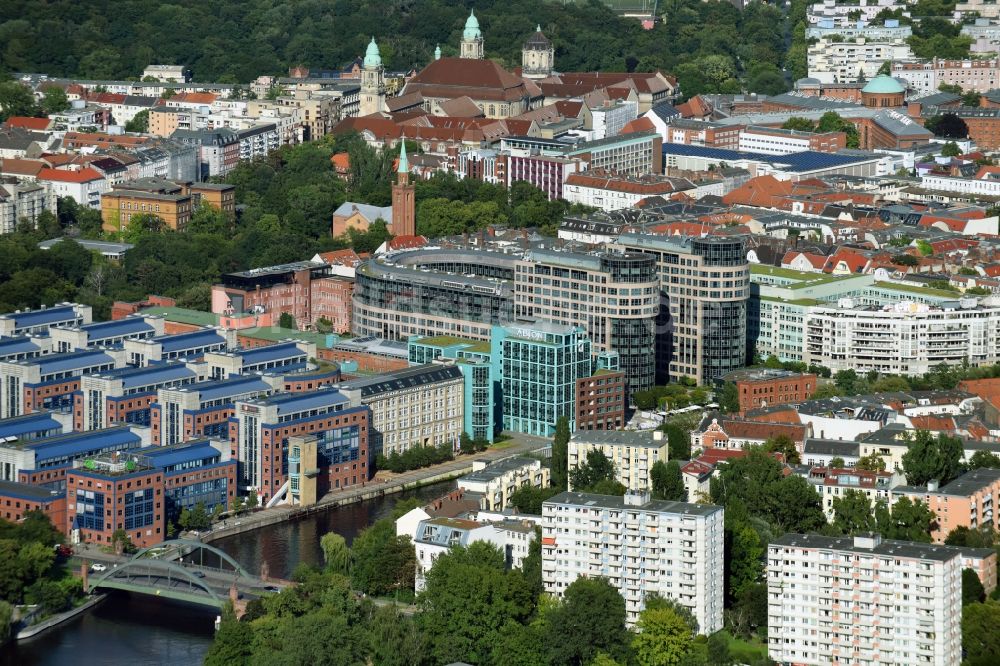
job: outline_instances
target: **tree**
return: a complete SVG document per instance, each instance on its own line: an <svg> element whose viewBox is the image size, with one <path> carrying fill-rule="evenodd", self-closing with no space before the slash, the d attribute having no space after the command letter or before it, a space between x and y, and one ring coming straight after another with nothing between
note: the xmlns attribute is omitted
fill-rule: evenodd
<svg viewBox="0 0 1000 666"><path fill-rule="evenodd" d="M603 481L615 481L615 470L613 462L600 450L595 448L588 451L586 461L570 472L570 484L574 491L581 492L593 492L593 488Z"/></svg>
<svg viewBox="0 0 1000 666"><path fill-rule="evenodd" d="M948 534L945 540L945 544L962 547L977 548L990 548L995 547L998 535L991 525L984 525L973 529L963 526L956 527Z"/></svg>
<svg viewBox="0 0 1000 666"><path fill-rule="evenodd" d="M907 254L899 254L891 256L891 262L896 265L912 267L919 265L919 259L913 255Z"/></svg>
<svg viewBox="0 0 1000 666"><path fill-rule="evenodd" d="M519 487L510 497L510 505L515 508L521 513L535 515L542 515L542 503L562 491L554 487L542 488L529 484Z"/></svg>
<svg viewBox="0 0 1000 666"><path fill-rule="evenodd" d="M244 512L245 508L245 504L244 500L242 496L236 496L233 501L231 506L231 510L234 515L239 515Z"/></svg>
<svg viewBox="0 0 1000 666"><path fill-rule="evenodd" d="M792 439L786 435L778 435L778 436L767 439L764 445L766 451L781 454L784 461L789 464L799 464L801 460L800 455Z"/></svg>
<svg viewBox="0 0 1000 666"><path fill-rule="evenodd" d="M353 588L370 595L378 596L394 592L401 589L412 589L415 570L415 553L413 545L408 537L396 535L394 522L389 519L381 519L361 532L352 543L350 571Z"/></svg>
<svg viewBox="0 0 1000 666"><path fill-rule="evenodd" d="M544 628L544 644L548 646L550 661L556 664L587 664L599 653L603 652L614 659L619 659L627 654L629 636L625 626L625 602L617 590L605 578L589 578L579 577L566 588L561 603L547 613Z"/></svg>
<svg viewBox="0 0 1000 666"><path fill-rule="evenodd" d="M855 465L855 469L879 472L886 471L886 462L884 458L874 451L866 456L861 457Z"/></svg>
<svg viewBox="0 0 1000 666"><path fill-rule="evenodd" d="M182 531L186 531L190 529L191 512L187 507L183 507L178 517L177 521L178 525Z"/></svg>
<svg viewBox="0 0 1000 666"><path fill-rule="evenodd" d="M1000 623L1000 603L993 601L989 601L985 603L975 603L965 606L962 610L962 647L967 663L984 666L995 662L996 657L1000 652L1000 632L996 631Z"/></svg>
<svg viewBox="0 0 1000 666"><path fill-rule="evenodd" d="M561 416L557 419L555 431L552 442L551 475L551 485L561 491L567 490L568 470L568 445L570 438L569 419L565 416Z"/></svg>
<svg viewBox="0 0 1000 666"><path fill-rule="evenodd" d="M786 120L782 127L782 129L806 132L813 132L815 128L813 121L802 117L793 116Z"/></svg>
<svg viewBox="0 0 1000 666"><path fill-rule="evenodd" d="M190 514L189 529L196 530L205 530L211 527L211 518L207 511L204 502L197 502Z"/></svg>
<svg viewBox="0 0 1000 666"><path fill-rule="evenodd" d="M13 618L13 607L5 601L0 600L0 645L4 645L10 636L11 626Z"/></svg>
<svg viewBox="0 0 1000 666"><path fill-rule="evenodd" d="M650 469L650 477L652 489L652 495L654 499L677 501L687 501L687 491L683 481L680 465L675 459L665 463L659 459Z"/></svg>
<svg viewBox="0 0 1000 666"><path fill-rule="evenodd" d="M834 513L833 525L842 533L850 535L861 532L869 532L873 530L876 522L872 510L871 504L867 496L862 490L848 489L841 496L833 498L832 505Z"/></svg>
<svg viewBox="0 0 1000 666"><path fill-rule="evenodd" d="M529 587L519 570L506 570L503 552L487 542L475 542L466 547L459 546L437 557L433 567L427 572L425 588L421 598L424 610L419 620L429 639L434 663L446 664L462 659L475 663L487 663L508 621L524 622L535 608Z"/></svg>
<svg viewBox="0 0 1000 666"><path fill-rule="evenodd" d="M968 127L964 120L952 113L945 113L928 118L924 124L925 128L932 132L937 136L946 138L963 139L968 137Z"/></svg>
<svg viewBox="0 0 1000 666"><path fill-rule="evenodd" d="M320 544L324 557L324 561L328 570L334 573L344 575L348 575L350 567L351 557L351 552L345 541L344 537L334 532L329 532L321 537Z"/></svg>
<svg viewBox="0 0 1000 666"><path fill-rule="evenodd" d="M977 573L972 568L964 568L962 572L962 602L963 608L971 603L980 603L984 601L986 596L984 587L981 582Z"/></svg>
<svg viewBox="0 0 1000 666"><path fill-rule="evenodd" d="M33 94L28 87L17 81L0 81L0 122L14 116L34 116L38 111Z"/></svg>
<svg viewBox="0 0 1000 666"><path fill-rule="evenodd" d="M424 663L426 658L427 641L413 619L404 615L396 607L386 606L375 610L365 624L368 640L368 650L372 663L387 666L408 666Z"/></svg>
<svg viewBox="0 0 1000 666"><path fill-rule="evenodd" d="M668 459L687 460L691 458L691 440L689 430L674 422L664 424L660 429L667 435L668 445Z"/></svg>
<svg viewBox="0 0 1000 666"><path fill-rule="evenodd" d="M842 457L836 456L831 458L827 466L831 469L842 469L846 467L845 461Z"/></svg>
<svg viewBox="0 0 1000 666"><path fill-rule="evenodd" d="M725 666L731 663L731 657L729 645L729 641L723 632L717 632L708 637L707 648L709 663L715 666Z"/></svg>
<svg viewBox="0 0 1000 666"><path fill-rule="evenodd" d="M116 554L120 555L135 552L135 547L127 533L122 529L118 529L113 532L111 542Z"/></svg>
<svg viewBox="0 0 1000 666"><path fill-rule="evenodd" d="M127 133L144 133L148 131L149 112L148 110L144 110L137 113L126 123L124 128Z"/></svg>
<svg viewBox="0 0 1000 666"><path fill-rule="evenodd" d="M259 507L259 497L256 489L251 489L249 493L246 498L245 505L247 509L251 511Z"/></svg>
<svg viewBox="0 0 1000 666"><path fill-rule="evenodd" d="M961 154L961 150L955 142L949 141L943 145L941 151L941 155L945 157L955 157Z"/></svg>
<svg viewBox="0 0 1000 666"><path fill-rule="evenodd" d="M62 89L53 85L45 89L40 105L42 112L46 115L50 115L62 112L70 107L70 104L66 92Z"/></svg>
<svg viewBox="0 0 1000 666"><path fill-rule="evenodd" d="M922 486L933 480L943 486L958 476L962 471L962 460L964 453L961 439L940 432L936 437L926 430L917 430L914 435L909 435L910 446L902 458L902 466L909 485Z"/></svg>
<svg viewBox="0 0 1000 666"><path fill-rule="evenodd" d="M876 529L887 539L892 539L930 543L930 533L935 524L935 515L924 502L903 497L895 501L890 510L885 501L881 501L876 505L875 514Z"/></svg>
<svg viewBox="0 0 1000 666"><path fill-rule="evenodd" d="M970 458L968 462L968 466L970 470L985 468L1000 468L1000 456L985 450L981 450L975 452Z"/></svg>
<svg viewBox="0 0 1000 666"><path fill-rule="evenodd" d="M638 624L639 632L631 641L638 665L643 666L673 666L679 664L691 650L693 638L690 626L679 615L669 608L644 609L640 614Z"/></svg>
<svg viewBox="0 0 1000 666"><path fill-rule="evenodd" d="M740 411L739 398L738 392L734 382L724 382L721 391L718 392L718 402L720 410L725 413L732 414Z"/></svg>
<svg viewBox="0 0 1000 666"><path fill-rule="evenodd" d="M280 316L278 325L282 328L293 329L297 328L295 318L291 313L287 312L282 312Z"/></svg>

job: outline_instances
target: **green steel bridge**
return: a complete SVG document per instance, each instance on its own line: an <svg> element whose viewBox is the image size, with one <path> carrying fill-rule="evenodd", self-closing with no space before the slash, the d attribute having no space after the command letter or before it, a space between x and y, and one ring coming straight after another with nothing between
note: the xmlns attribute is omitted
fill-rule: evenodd
<svg viewBox="0 0 1000 666"><path fill-rule="evenodd" d="M230 555L206 543L183 539L175 539L138 551L127 561L112 565L104 572L90 579L89 584L90 591L114 589L192 603L221 609L230 598L233 588L241 598L253 598L277 588L249 573Z"/></svg>

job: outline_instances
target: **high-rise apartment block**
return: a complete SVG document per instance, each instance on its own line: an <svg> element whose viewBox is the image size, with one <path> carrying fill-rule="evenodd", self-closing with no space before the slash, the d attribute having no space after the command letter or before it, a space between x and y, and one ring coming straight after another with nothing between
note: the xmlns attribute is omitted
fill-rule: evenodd
<svg viewBox="0 0 1000 666"><path fill-rule="evenodd" d="M877 533L841 538L789 533L769 544L767 562L769 655L776 662L800 664L925 664L943 666L961 663L962 561L961 549L913 542L884 540Z"/></svg>
<svg viewBox="0 0 1000 666"><path fill-rule="evenodd" d="M628 493L623 498L566 491L543 503L542 574L545 591L558 596L579 577L605 577L625 598L627 623L634 625L644 607L646 596L652 593L674 600L691 610L698 624L698 632L709 635L723 627L724 511L721 506L665 501L650 501L648 493Z"/></svg>

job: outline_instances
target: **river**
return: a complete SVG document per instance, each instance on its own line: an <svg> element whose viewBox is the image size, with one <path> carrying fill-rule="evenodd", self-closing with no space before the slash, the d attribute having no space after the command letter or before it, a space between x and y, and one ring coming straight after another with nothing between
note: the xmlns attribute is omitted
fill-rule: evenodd
<svg viewBox="0 0 1000 666"><path fill-rule="evenodd" d="M144 596L116 593L96 608L30 641L10 645L0 650L0 666L63 666L80 662L92 666L117 665L139 666L200 664L212 641L215 612L200 607L163 601ZM313 514L299 520L267 526L257 530L214 541L213 545L232 555L250 572L259 572L261 563L266 561L271 576L287 578L299 563L318 564L323 561L318 539L325 533L336 530L350 543L360 531L378 519L390 515L393 507L399 500L415 497L428 501L454 487L454 482L443 482L419 489Z"/></svg>

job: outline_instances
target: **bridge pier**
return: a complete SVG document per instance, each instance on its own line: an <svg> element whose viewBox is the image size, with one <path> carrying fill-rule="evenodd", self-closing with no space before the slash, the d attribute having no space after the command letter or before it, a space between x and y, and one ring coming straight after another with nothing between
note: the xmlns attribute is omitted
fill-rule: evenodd
<svg viewBox="0 0 1000 666"><path fill-rule="evenodd" d="M89 585L89 566L85 560L80 566L80 575L82 582L82 588L84 596L90 592Z"/></svg>

